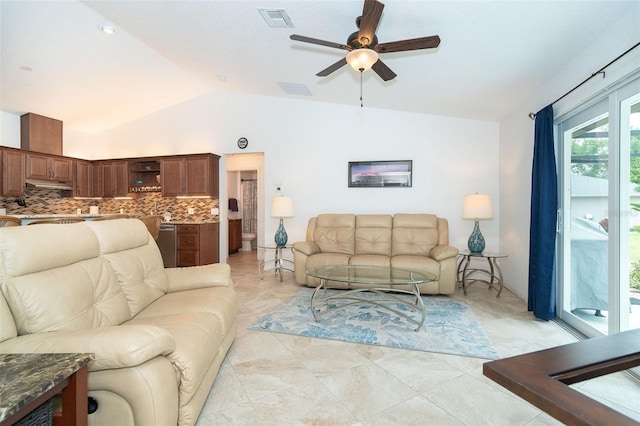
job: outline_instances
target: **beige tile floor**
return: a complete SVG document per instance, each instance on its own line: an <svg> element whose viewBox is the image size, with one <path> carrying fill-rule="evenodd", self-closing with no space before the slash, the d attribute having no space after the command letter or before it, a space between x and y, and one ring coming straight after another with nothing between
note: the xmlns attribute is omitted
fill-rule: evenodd
<svg viewBox="0 0 640 426"><path fill-rule="evenodd" d="M237 336L221 368L197 425L528 425L558 425L557 421L482 375L482 365L486 360L457 356L338 342L249 330L247 328L299 290L291 273L286 272L283 284L269 271L261 281L257 272L256 251L239 253L229 257L234 283L240 299L240 311ZM556 323L535 320L527 310L524 302L505 289L498 300L495 293L480 285L471 286L466 298L459 289L452 297L467 303L484 328L501 357L505 357L573 342L575 338ZM624 410L640 412L639 398L627 403L631 392L638 394L638 384L621 372L610 388L604 381L584 384L584 391L603 400L619 398L612 405Z"/></svg>

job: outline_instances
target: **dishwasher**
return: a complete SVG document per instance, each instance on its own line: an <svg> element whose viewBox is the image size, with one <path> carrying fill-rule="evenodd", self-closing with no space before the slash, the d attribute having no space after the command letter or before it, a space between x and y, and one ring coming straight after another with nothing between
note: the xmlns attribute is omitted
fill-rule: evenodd
<svg viewBox="0 0 640 426"><path fill-rule="evenodd" d="M161 223L157 243L161 253L165 267L176 267L176 226L173 224L165 223Z"/></svg>

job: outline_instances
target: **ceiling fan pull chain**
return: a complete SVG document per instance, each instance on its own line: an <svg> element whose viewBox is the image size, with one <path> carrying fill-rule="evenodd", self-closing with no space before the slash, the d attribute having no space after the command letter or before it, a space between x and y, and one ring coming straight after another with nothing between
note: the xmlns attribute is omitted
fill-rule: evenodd
<svg viewBox="0 0 640 426"><path fill-rule="evenodd" d="M361 109L363 106L363 71L364 71L361 67L360 72L360 93Z"/></svg>

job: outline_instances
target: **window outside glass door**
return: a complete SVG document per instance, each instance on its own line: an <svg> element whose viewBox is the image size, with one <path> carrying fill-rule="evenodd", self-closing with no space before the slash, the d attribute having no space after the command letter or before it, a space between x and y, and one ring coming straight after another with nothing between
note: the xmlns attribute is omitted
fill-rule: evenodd
<svg viewBox="0 0 640 426"><path fill-rule="evenodd" d="M559 263L558 288L558 316L589 337L640 327L640 78L609 93L601 100L558 124L560 179Z"/></svg>

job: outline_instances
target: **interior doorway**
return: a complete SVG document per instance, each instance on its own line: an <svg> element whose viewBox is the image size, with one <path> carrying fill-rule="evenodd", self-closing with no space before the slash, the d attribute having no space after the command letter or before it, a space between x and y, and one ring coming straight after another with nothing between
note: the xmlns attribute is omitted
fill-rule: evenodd
<svg viewBox="0 0 640 426"><path fill-rule="evenodd" d="M264 239L264 155L260 153L252 153L248 154L231 154L226 156L226 167L227 171L226 182L226 200L221 200L221 207L225 208L226 225L228 230L229 220L241 220L242 240L241 251L255 251Z"/></svg>

